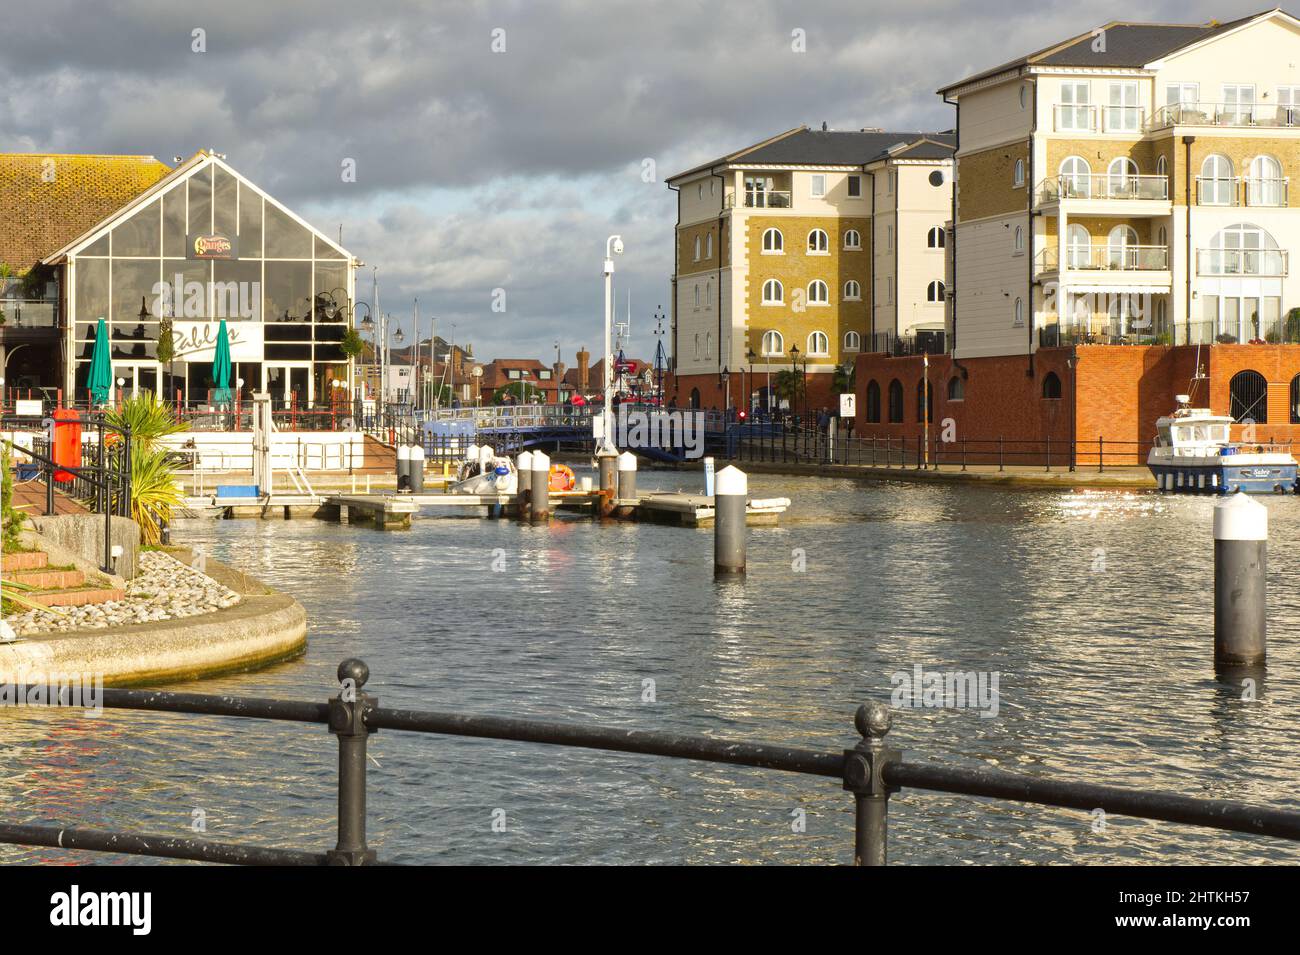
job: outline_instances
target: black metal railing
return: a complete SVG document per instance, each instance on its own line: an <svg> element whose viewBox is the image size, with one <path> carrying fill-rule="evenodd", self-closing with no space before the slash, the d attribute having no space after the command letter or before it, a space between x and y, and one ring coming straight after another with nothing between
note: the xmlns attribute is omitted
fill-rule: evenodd
<svg viewBox="0 0 1300 955"><path fill-rule="evenodd" d="M855 798L854 864L886 865L888 801L893 793L906 788L1116 814L1290 840L1300 840L1300 813L1246 803L1043 778L1013 773L905 761L903 753L886 742L892 719L890 709L878 701L858 707L854 722L861 739L850 749L826 752L693 735L503 717L384 708L363 689L370 672L363 660L346 659L337 667L340 692L324 703L107 688L101 694L104 708L272 720L325 725L338 739L337 841L333 849L314 852L117 831L0 823L0 843L248 865L372 865L381 862L369 846L366 827L367 739L374 731L387 730L526 742L735 765L835 779ZM70 688L50 685L40 699L48 705L71 705ZM32 699L31 695L6 694L8 699Z"/></svg>
<svg viewBox="0 0 1300 955"><path fill-rule="evenodd" d="M10 450L16 469L20 474L27 468L31 480L40 480L45 489L45 515L53 515L56 510L56 490L86 506L91 512L104 516L103 571L113 573L111 521L114 516L131 517L131 480L132 440L129 428L112 423L103 412L79 412L74 417L46 418L6 415L0 417L0 432L13 433L14 439L1 439ZM57 441L57 432L69 428L79 452L79 464L59 460L52 443ZM81 439L87 432L92 436L89 444ZM28 435L25 441L18 441L19 434Z"/></svg>
<svg viewBox="0 0 1300 955"><path fill-rule="evenodd" d="M1115 440L1103 437L1082 439L955 438L946 441L941 427L932 426L929 435L875 435L856 438L847 428L832 434L829 428L810 428L786 421L749 421L729 427L725 444L718 452L737 462L844 465L868 468L931 470L946 468L965 470L975 466L994 467L1003 472L1009 467L1041 467L1044 471L1089 469L1103 472L1108 468L1143 466L1154 441ZM1291 450L1291 440L1277 441L1269 438L1260 440L1261 447Z"/></svg>

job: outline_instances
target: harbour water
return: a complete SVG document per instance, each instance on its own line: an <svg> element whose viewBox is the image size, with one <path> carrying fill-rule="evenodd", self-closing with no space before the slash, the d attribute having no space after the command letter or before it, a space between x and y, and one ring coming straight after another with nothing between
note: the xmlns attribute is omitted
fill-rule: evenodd
<svg viewBox="0 0 1300 955"><path fill-rule="evenodd" d="M911 758L1300 808L1300 756L1295 745L1300 696L1296 567L1300 552L1300 499L1270 497L1270 654L1266 680L1252 701L1213 673L1211 499L1113 491L1034 490L753 476L750 493L795 501L780 527L751 529L747 580L715 583L711 575L712 531L562 519L537 527L467 518L421 519L410 531L385 533L310 520L185 522L175 535L301 599L310 614L310 645L305 657L262 672L191 684L180 689L319 700L335 691L334 669L344 656L362 656L373 671L368 689L389 706L527 716L699 733L833 751L855 744L852 711L867 698L890 701L893 675L922 668L998 674L999 711L990 719L974 708L896 711L891 741ZM522 744L382 732L371 739L369 835L383 858L406 863L836 863L851 859L852 799L833 781L757 770ZM321 850L334 844L336 742L322 727L113 711L97 719L20 709L0 723L0 805L6 819L190 835L196 816L212 839ZM1269 840L1111 816L1101 831L1090 814L908 790L891 801L890 854L894 863L1300 863L1300 846ZM697 490L698 475L642 473L641 488ZM0 847L0 862L90 858L47 850ZM494 810L504 810L505 832L493 831Z"/></svg>

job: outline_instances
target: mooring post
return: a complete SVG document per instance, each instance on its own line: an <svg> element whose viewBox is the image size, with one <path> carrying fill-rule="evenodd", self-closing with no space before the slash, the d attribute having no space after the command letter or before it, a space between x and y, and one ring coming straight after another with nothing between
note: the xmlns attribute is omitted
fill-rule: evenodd
<svg viewBox="0 0 1300 955"><path fill-rule="evenodd" d="M525 451L518 456L516 464L517 481L516 504L516 516L518 520L525 521L529 519L533 452Z"/></svg>
<svg viewBox="0 0 1300 955"><path fill-rule="evenodd" d="M613 502L617 492L616 480L618 453L602 447L597 453L597 461L599 472L599 481L601 497L596 509L596 516L605 517L611 515L613 508Z"/></svg>
<svg viewBox="0 0 1300 955"><path fill-rule="evenodd" d="M365 724L365 712L378 705L378 699L363 692L362 688L370 676L368 667L361 659L349 658L340 663L336 673L341 686L339 695L329 698L329 728L339 739L338 839L336 848L326 853L330 865L355 866L373 864L377 861L377 853L366 846L366 752L368 735L372 732Z"/></svg>
<svg viewBox="0 0 1300 955"><path fill-rule="evenodd" d="M549 499L550 457L542 451L535 451L532 458L530 505L530 521L535 523L548 521L550 516Z"/></svg>
<svg viewBox="0 0 1300 955"><path fill-rule="evenodd" d="M396 448L396 473L397 489L400 491L409 489L410 481L410 448L404 444L398 444Z"/></svg>
<svg viewBox="0 0 1300 955"><path fill-rule="evenodd" d="M617 465L617 496L620 501L634 500L636 497L637 459L635 454L626 451L619 455Z"/></svg>
<svg viewBox="0 0 1300 955"><path fill-rule="evenodd" d="M715 475L716 487L714 496L715 566L715 577L746 573L746 537L747 475L734 466L727 466Z"/></svg>
<svg viewBox="0 0 1300 955"><path fill-rule="evenodd" d="M715 493L715 459L710 456L703 459L704 477L704 493L706 497L713 497Z"/></svg>
<svg viewBox="0 0 1300 955"><path fill-rule="evenodd" d="M1266 507L1243 493L1238 492L1216 503L1213 520L1214 541L1214 603L1215 663L1225 665L1255 665L1263 663L1266 656L1267 558L1268 512Z"/></svg>
<svg viewBox="0 0 1300 955"><path fill-rule="evenodd" d="M411 446L409 458L409 486L412 493L419 494L424 492L425 462L425 454L422 446L416 444Z"/></svg>
<svg viewBox="0 0 1300 955"><path fill-rule="evenodd" d="M887 864L887 816L889 795L898 788L886 784L884 770L887 765L901 761L902 752L886 745L884 738L891 727L891 714L888 707L876 700L858 707L855 716L855 726L863 738L854 749L844 751L843 788L855 794L855 835L854 866L883 866Z"/></svg>

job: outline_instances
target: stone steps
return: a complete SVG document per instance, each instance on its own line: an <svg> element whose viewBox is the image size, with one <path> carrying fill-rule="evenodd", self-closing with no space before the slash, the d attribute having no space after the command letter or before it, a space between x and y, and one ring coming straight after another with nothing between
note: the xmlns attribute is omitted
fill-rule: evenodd
<svg viewBox="0 0 1300 955"><path fill-rule="evenodd" d="M16 582L42 590L62 590L80 587L85 584L85 576L83 572L76 570L56 570L45 569L14 572L10 574L10 579Z"/></svg>
<svg viewBox="0 0 1300 955"><path fill-rule="evenodd" d="M48 563L48 557L44 552L15 552L3 554L1 569L5 572L37 569L46 567Z"/></svg>
<svg viewBox="0 0 1300 955"><path fill-rule="evenodd" d="M125 598L125 591L119 588L82 588L84 589L59 590L43 592L37 591L23 593L24 598L49 607L66 607L119 601Z"/></svg>

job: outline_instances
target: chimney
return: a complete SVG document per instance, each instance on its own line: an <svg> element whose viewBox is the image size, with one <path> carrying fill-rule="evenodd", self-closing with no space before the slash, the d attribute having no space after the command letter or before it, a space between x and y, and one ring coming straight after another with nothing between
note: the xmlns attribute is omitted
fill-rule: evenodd
<svg viewBox="0 0 1300 955"><path fill-rule="evenodd" d="M577 352L578 382L578 390L584 394L589 391L589 369L590 353L584 348Z"/></svg>
<svg viewBox="0 0 1300 955"><path fill-rule="evenodd" d="M561 361L557 361L552 365L553 379L557 384L562 381L566 368L565 364Z"/></svg>

